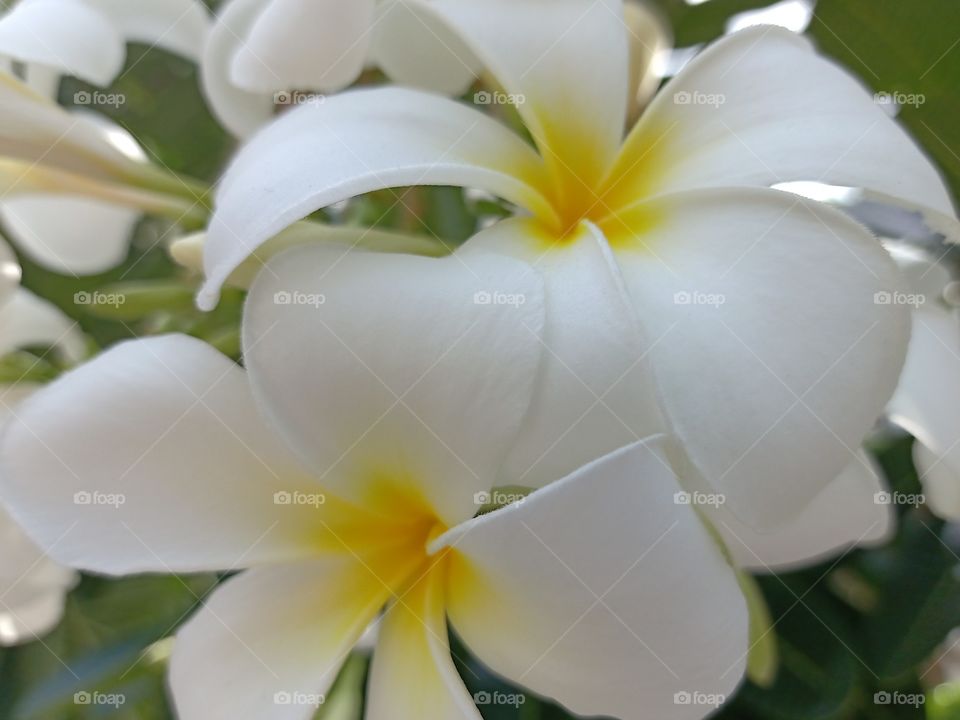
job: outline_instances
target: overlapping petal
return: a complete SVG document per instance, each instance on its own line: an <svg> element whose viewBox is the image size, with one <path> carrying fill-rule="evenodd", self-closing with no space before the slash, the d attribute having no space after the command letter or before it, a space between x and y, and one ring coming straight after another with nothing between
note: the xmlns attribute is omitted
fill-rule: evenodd
<svg viewBox="0 0 960 720"><path fill-rule="evenodd" d="M53 557L65 564L104 573L161 572L229 569L305 555L323 544L323 505L277 503L275 493L320 493L257 414L243 370L201 341L179 335L121 344L35 394L17 410L2 443L2 493L19 522Z"/></svg>
<svg viewBox="0 0 960 720"><path fill-rule="evenodd" d="M323 559L252 570L232 579L216 590L201 610L179 631L169 673L174 702L181 720L227 720L238 717L268 718L272 720L307 720L313 717L347 656L389 595L383 581L357 558L345 553Z"/></svg>
<svg viewBox="0 0 960 720"><path fill-rule="evenodd" d="M274 96L267 94L246 91L234 85L231 79L231 67L233 59L263 6L263 0L228 0L220 10L208 35L204 46L200 65L201 81L205 96L212 112L224 127L238 137L245 138L251 135L274 115Z"/></svg>
<svg viewBox="0 0 960 720"><path fill-rule="evenodd" d="M134 3L129 0L82 0L85 4L97 8L108 18L126 40L164 48L193 60L199 60L202 47L210 28L209 12L200 0L138 0Z"/></svg>
<svg viewBox="0 0 960 720"><path fill-rule="evenodd" d="M0 18L0 53L21 62L39 64L55 69L63 74L74 75L97 85L109 85L121 70L125 55L125 48L122 36L105 15L87 4L73 0L28 0L18 4Z"/></svg>
<svg viewBox="0 0 960 720"><path fill-rule="evenodd" d="M546 321L542 341L530 333L528 341L542 342L542 357L533 402L501 474L502 484L539 487L562 478L593 459L664 430L648 356L649 348L615 259L606 241L596 228L585 223L574 236L555 242L532 220L518 219L500 222L467 242L456 254L469 266L478 253L497 253L528 262L531 272L542 276L545 287Z"/></svg>
<svg viewBox="0 0 960 720"><path fill-rule="evenodd" d="M757 572L784 572L815 564L852 547L877 545L889 540L895 525L895 514L891 504L882 499L886 489L876 465L865 453L859 452L844 471L831 483L825 487L795 519L773 533L758 533L722 507L718 509L704 508L711 522L726 542L729 551L738 567Z"/></svg>
<svg viewBox="0 0 960 720"><path fill-rule="evenodd" d="M706 481L727 497L729 508L743 521L768 531L799 513L846 465L893 393L903 362L911 322L907 307L882 301L900 287L897 269L881 246L865 229L832 208L776 190L697 190L638 207L636 215L616 217L624 224L619 234L608 230L641 321L649 336L661 339L650 353L665 411L692 462ZM645 228L638 236L629 226Z"/></svg>
<svg viewBox="0 0 960 720"><path fill-rule="evenodd" d="M619 150L627 110L628 88L628 36L620 0L601 0L585 3L578 0L487 0L483 2L456 0L436 0L421 3L424 12L435 13L455 29L507 92L516 96L518 109L559 184L556 189L560 203L575 203L585 190L597 187Z"/></svg>
<svg viewBox="0 0 960 720"><path fill-rule="evenodd" d="M445 589L440 560L433 571L428 570L407 590L394 600L382 620L370 675L366 720L392 720L399 717L423 720L480 720L480 715L455 667L450 653L445 608Z"/></svg>
<svg viewBox="0 0 960 720"><path fill-rule="evenodd" d="M470 649L492 669L519 684L562 703L575 713L631 720L648 717L701 718L713 709L704 705L678 706L674 694L684 692L723 696L734 690L745 668L748 638L746 605L732 570L693 509L674 500L681 488L669 464L660 438L624 448L533 494L523 502L466 523L440 539L437 546L450 547L449 612L451 623Z"/></svg>
<svg viewBox="0 0 960 720"><path fill-rule="evenodd" d="M371 26L374 15L375 0L271 0L263 3L233 57L230 68L230 79L243 90L262 93L293 89L331 92L341 90L357 79L365 64L372 37Z"/></svg>
<svg viewBox="0 0 960 720"><path fill-rule="evenodd" d="M947 188L938 171L912 138L874 102L871 92L838 65L816 54L809 41L782 28L767 26L748 29L720 40L697 57L659 93L631 135L613 175L615 183L606 200L613 207L650 195L704 187L770 186L787 181L816 181L833 185L864 188L949 218L957 216Z"/></svg>
<svg viewBox="0 0 960 720"><path fill-rule="evenodd" d="M474 110L444 98L413 90L393 88L355 91L330 98L323 104L299 107L269 126L244 148L224 178L217 197L217 209L210 226L205 261L207 280L199 302L205 307L213 305L223 280L264 242L317 209L372 190L408 185L461 185L485 189L524 206L551 213L539 189L545 186L543 166L533 149L500 124Z"/></svg>
<svg viewBox="0 0 960 720"><path fill-rule="evenodd" d="M518 432L534 391L544 313L542 282L521 263L491 254L466 264L455 257L437 259L312 247L293 249L269 262L251 289L244 319L244 355L257 398L283 435L327 487L347 498L370 503L392 502L395 510L398 498L377 491L390 485L408 496L405 501L428 505L449 525L471 516L478 510L474 495L493 486L498 468ZM509 305L494 301L499 296L518 298Z"/></svg>

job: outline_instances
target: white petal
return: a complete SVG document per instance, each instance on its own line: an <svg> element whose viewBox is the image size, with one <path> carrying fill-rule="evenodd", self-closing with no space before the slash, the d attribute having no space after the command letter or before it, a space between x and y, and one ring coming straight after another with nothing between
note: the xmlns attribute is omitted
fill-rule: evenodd
<svg viewBox="0 0 960 720"><path fill-rule="evenodd" d="M814 181L833 185L866 188L955 219L956 215L948 190L935 167L908 134L878 106L864 86L840 66L817 55L807 40L785 29L769 26L745 30L717 42L693 61L660 92L636 128L621 159L621 167L632 167L616 189L617 198L711 186L767 186L790 181Z"/></svg>
<svg viewBox="0 0 960 720"><path fill-rule="evenodd" d="M628 83L628 42L621 0L599 0L585 3L578 0L554 0L547 11L542 0L438 0L421 4L425 11L438 13L459 34L508 93L519 96L517 106L548 164L564 179L560 191L583 192L583 187L597 187L618 152L627 111Z"/></svg>
<svg viewBox="0 0 960 720"><path fill-rule="evenodd" d="M0 568L0 646L30 641L52 629L59 621L62 615L65 595L76 579L75 573L50 561L0 507L0 546L5 560Z"/></svg>
<svg viewBox="0 0 960 720"><path fill-rule="evenodd" d="M3 200L0 204L0 217L10 237L25 254L44 267L58 272L79 275L97 274L117 266L126 258L132 232L140 217L138 211L78 197L50 195L22 195Z"/></svg>
<svg viewBox="0 0 960 720"><path fill-rule="evenodd" d="M325 506L277 504L274 493L286 491L318 492L257 415L243 370L202 342L182 335L122 343L39 391L18 409L2 444L3 473L0 491L17 519L50 554L64 564L112 574L232 569L316 551Z"/></svg>
<svg viewBox="0 0 960 720"><path fill-rule="evenodd" d="M282 434L327 487L349 499L371 503L371 486L378 481L400 482L421 496L448 525L477 513L476 493L489 489L530 403L541 350L538 340L543 322L542 282L521 263L492 255L464 262L454 257L439 259L304 246L272 259L252 287L244 316L245 359L256 395Z"/></svg>
<svg viewBox="0 0 960 720"><path fill-rule="evenodd" d="M482 720L480 715L455 667L450 653L444 601L443 573L438 569L428 573L394 602L383 617L371 668L365 720L394 720L398 718L416 718L420 720Z"/></svg>
<svg viewBox="0 0 960 720"><path fill-rule="evenodd" d="M22 270L18 261L15 253L8 243L0 236L0 307L10 299L19 286L22 275Z"/></svg>
<svg viewBox="0 0 960 720"><path fill-rule="evenodd" d="M216 590L207 603L178 633L170 668L170 685L180 720L231 720L242 716L264 720L309 720L336 677L339 668L389 594L381 583L357 558L344 553L344 557L251 570L232 579Z"/></svg>
<svg viewBox="0 0 960 720"><path fill-rule="evenodd" d="M231 274L224 284L247 289L269 259L292 247L308 244L332 244L344 250L353 248L374 250L382 252L405 253L435 257L449 254L449 248L441 240L422 235L375 229L333 225L310 221L304 221L292 225L263 245ZM170 254L176 262L194 271L202 272L204 248L207 240L207 234L202 232L179 238L170 245Z"/></svg>
<svg viewBox="0 0 960 720"><path fill-rule="evenodd" d="M125 0L83 0L86 4L99 9L115 26L126 40L164 48L193 60L199 60L200 52L211 24L209 14L203 3L198 0L139 0L135 3Z"/></svg>
<svg viewBox="0 0 960 720"><path fill-rule="evenodd" d="M394 82L454 96L462 94L475 80L481 68L480 62L463 40L432 14L419 12L401 0L388 0L378 4L376 19L373 26L373 39L372 58Z"/></svg>
<svg viewBox="0 0 960 720"><path fill-rule="evenodd" d="M349 92L329 99L324 104L304 106L290 112L263 131L245 147L226 174L217 196L217 209L210 226L205 263L208 278L200 302L210 308L224 279L265 241L317 209L372 190L409 185L461 185L482 188L523 205L545 209L546 202L536 188L543 186L543 166L533 150L520 138L490 118L444 98L412 90L393 88Z"/></svg>
<svg viewBox="0 0 960 720"><path fill-rule="evenodd" d="M124 62L125 50L123 39L107 18L95 9L75 0L34 0L19 4L0 19L0 53L22 62L42 64L98 85L108 86L120 71Z"/></svg>
<svg viewBox="0 0 960 720"><path fill-rule="evenodd" d="M724 508L705 507L711 522L725 540L737 566L751 571L762 572L790 571L815 564L854 546L872 546L886 542L894 530L895 516L892 505L884 502L878 494L886 492L886 488L874 463L865 453L860 452L837 478L818 494L797 518L774 533L760 534L738 520Z"/></svg>
<svg viewBox="0 0 960 720"><path fill-rule="evenodd" d="M270 0L256 17L232 61L230 77L234 84L249 92L270 92L293 89L332 92L340 90L352 83L363 70L371 40L371 25L374 13L374 0Z"/></svg>
<svg viewBox="0 0 960 720"><path fill-rule="evenodd" d="M89 118L70 113L28 87L10 75L0 71L0 104L5 109L0 115L0 155L25 160L84 174L97 179L115 179L139 172L143 165L117 148L103 125Z"/></svg>
<svg viewBox="0 0 960 720"><path fill-rule="evenodd" d="M31 346L47 346L56 348L68 359L75 361L84 355L85 342L77 324L51 303L22 288L18 288L9 300L0 306L0 356L20 348Z"/></svg>
<svg viewBox="0 0 960 720"><path fill-rule="evenodd" d="M907 360L896 394L891 402L889 412L891 419L915 436L919 442L915 453L928 501L936 512L948 518L960 518L960 322L956 310L944 307L938 297L932 295L914 315L913 328Z"/></svg>
<svg viewBox="0 0 960 720"><path fill-rule="evenodd" d="M263 5L263 0L225 0L204 45L200 68L202 88L213 113L223 126L237 137L247 138L274 116L274 99L272 93L250 93L235 86L230 79L230 67L233 59Z"/></svg>
<svg viewBox="0 0 960 720"><path fill-rule="evenodd" d="M643 109L656 90L662 78L661 67L670 51L673 43L672 33L668 21L659 9L647 0L625 0L623 7L625 20L627 25L630 54L630 87L629 105L631 117L636 117L636 112Z"/></svg>
<svg viewBox="0 0 960 720"><path fill-rule="evenodd" d="M501 472L501 484L540 487L565 476L587 463L616 449L664 430L642 331L615 260L606 241L593 226L581 226L579 238L566 238L561 247L547 245L531 220L509 220L498 223L467 242L456 255L469 265L476 253L494 252L515 257L531 264L531 271L541 274L545 283L546 323L542 340L542 359L534 399L514 447Z"/></svg>
<svg viewBox="0 0 960 720"><path fill-rule="evenodd" d="M449 620L471 650L492 669L516 683L561 702L576 714L635 720L643 718L701 718L714 709L701 704L676 704L674 694L685 692L724 695L732 693L744 671L748 640L747 608L732 570L693 509L674 500L681 488L671 470L659 439L622 449L533 494L522 503L473 520L444 537L451 548Z"/></svg>
<svg viewBox="0 0 960 720"><path fill-rule="evenodd" d="M729 507L744 523L769 531L797 514L844 469L892 395L903 362L909 330L909 310L901 304L883 304L883 295L899 288L899 277L888 255L866 230L832 208L776 190L699 190L654 202L623 222L645 223L642 229L611 236L640 319L651 337L662 338L651 353L667 416L697 470L727 501Z"/></svg>

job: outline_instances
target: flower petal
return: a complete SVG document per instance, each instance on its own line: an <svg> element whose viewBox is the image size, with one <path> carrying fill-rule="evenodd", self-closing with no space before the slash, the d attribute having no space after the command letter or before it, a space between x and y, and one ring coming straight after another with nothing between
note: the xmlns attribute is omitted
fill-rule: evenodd
<svg viewBox="0 0 960 720"><path fill-rule="evenodd" d="M84 0L85 4L98 8L115 26L126 40L164 48L197 62L211 24L209 13L203 3L198 0L139 0L135 3L125 0Z"/></svg>
<svg viewBox="0 0 960 720"><path fill-rule="evenodd" d="M235 85L247 91L271 93L275 91L295 89L331 92L341 90L358 78L365 64L371 39L371 26L374 14L374 0L271 0L262 7L237 50L232 61L230 76Z"/></svg>
<svg viewBox="0 0 960 720"><path fill-rule="evenodd" d="M378 4L373 30L372 58L396 84L412 86L454 96L464 93L475 80L482 64L461 38L433 15L419 11L402 0L387 0Z"/></svg>
<svg viewBox="0 0 960 720"><path fill-rule="evenodd" d="M944 307L940 298L932 295L914 314L913 329L906 364L896 393L890 404L889 417L917 438L918 444L914 451L927 499L934 511L946 518L960 520L960 394L960 320L955 309Z"/></svg>
<svg viewBox="0 0 960 720"><path fill-rule="evenodd" d="M58 308L51 303L22 288L17 288L9 299L0 306L0 356L18 349L33 346L52 347L61 353L67 360L76 361L83 357L85 350L85 341L77 323L67 316Z"/></svg>
<svg viewBox="0 0 960 720"><path fill-rule="evenodd" d="M748 640L748 613L734 573L693 509L674 500L681 488L669 466L661 439L654 438L618 451L537 492L523 502L460 525L437 542L452 548L448 611L452 625L481 660L508 679L561 702L576 714L636 720L643 718L701 718L714 709L701 704L676 704L676 694L686 692L722 696L733 692L745 669Z"/></svg>
<svg viewBox="0 0 960 720"><path fill-rule="evenodd" d="M396 231L333 225L311 221L305 221L294 224L264 244L229 276L224 285L247 289L270 258L292 247L309 244L333 244L344 250L355 248L384 252L403 253L438 257L449 253L449 248L440 240L424 235L403 233ZM196 233L176 240L170 247L171 256L180 264L194 271L202 272L203 252L207 239L206 233Z"/></svg>
<svg viewBox="0 0 960 720"><path fill-rule="evenodd" d="M560 192L582 194L584 189L597 187L619 151L627 109L628 87L628 42L621 0L599 0L587 3L576 0L551 0L548 11L542 0L439 0L419 3L426 12L434 12L456 30L503 87L518 98L517 107L545 159L561 182Z"/></svg>
<svg viewBox="0 0 960 720"><path fill-rule="evenodd" d="M897 382L909 335L909 310L903 305L882 303L900 285L896 268L879 243L862 227L829 206L773 190L697 190L639 207L637 216L617 218L627 224L611 237L641 321L651 337L662 338L650 353L666 413L699 475L727 499L729 509L743 521L766 532L797 514L844 469L882 411Z"/></svg>
<svg viewBox="0 0 960 720"><path fill-rule="evenodd" d="M244 371L201 341L182 336L168 336L121 344L37 392L18 409L0 447L4 466L0 491L14 515L37 542L63 564L111 574L232 569L315 552L323 540L323 519L330 505L277 503L276 492L317 493L319 489L299 468L256 413Z"/></svg>
<svg viewBox="0 0 960 720"><path fill-rule="evenodd" d="M539 488L618 448L663 431L664 426L640 326L613 254L597 228L584 224L576 237L566 238L562 244L550 245L533 221L520 219L500 222L468 241L456 254L468 264L476 253L496 253L514 257L530 264L530 272L541 274L545 285L546 323L542 340L542 359L533 401L515 445L502 469L500 484ZM532 332L527 340L537 341Z"/></svg>
<svg viewBox="0 0 960 720"><path fill-rule="evenodd" d="M4 562L0 570L0 646L11 645L32 640L52 629L59 621L62 615L65 596L76 580L75 573L56 564L44 556L41 550L35 545L0 506L0 546L3 550Z"/></svg>
<svg viewBox="0 0 960 720"><path fill-rule="evenodd" d="M957 217L948 190L937 170L912 138L874 102L872 94L840 66L816 54L809 41L785 29L767 26L749 29L720 40L696 58L660 92L630 137L618 164L623 175L607 200L613 208L649 195L710 186L733 187L753 185L767 186L790 181L813 181L840 186L865 188L953 218Z"/></svg>
<svg viewBox="0 0 960 720"><path fill-rule="evenodd" d="M348 654L390 594L383 583L356 558L346 553L341 557L252 570L235 577L216 590L201 610L179 631L170 667L170 686L180 720L228 720L239 717L254 717L260 720L308 720L313 717Z"/></svg>
<svg viewBox="0 0 960 720"><path fill-rule="evenodd" d="M631 118L635 118L654 94L661 80L659 65L672 48L673 42L672 32L669 23L660 10L647 0L626 0L623 4L624 17L627 25L630 56L629 109Z"/></svg>
<svg viewBox="0 0 960 720"><path fill-rule="evenodd" d="M539 336L543 322L542 282L521 263L493 255L474 258L468 264L455 257L435 259L310 246L291 250L270 261L252 287L244 316L245 359L258 400L288 442L334 493L368 504L378 482L399 483L425 501L450 525L476 513L475 493L488 490L529 406L540 356ZM515 302L496 302L501 296Z"/></svg>
<svg viewBox="0 0 960 720"><path fill-rule="evenodd" d="M230 79L230 68L233 59L263 6L263 0L226 0L221 7L204 46L200 66L201 85L212 112L222 125L236 137L247 138L273 117L275 108L273 93L251 93L235 86Z"/></svg>
<svg viewBox="0 0 960 720"><path fill-rule="evenodd" d="M141 215L138 211L80 197L49 195L23 195L4 199L0 204L0 217L9 236L26 255L39 264L57 272L79 275L88 275L103 272L120 264L127 256L130 238Z"/></svg>
<svg viewBox="0 0 960 720"><path fill-rule="evenodd" d="M711 522L723 538L738 567L756 572L792 571L818 563L855 546L872 546L886 542L894 530L895 516L892 505L878 500L878 494L886 492L886 488L873 461L862 450L842 473L816 496L797 518L774 533L760 534L738 520L723 507L712 509L704 507Z"/></svg>
<svg viewBox="0 0 960 720"><path fill-rule="evenodd" d="M5 109L0 115L0 154L30 162L38 162L72 172L84 174L96 179L116 179L140 172L142 163L118 149L101 122L68 112L10 75L0 70L0 104Z"/></svg>
<svg viewBox="0 0 960 720"><path fill-rule="evenodd" d="M326 100L324 104L299 107L272 124L245 147L226 174L217 197L217 209L210 226L205 262L208 278L199 301L207 309L215 303L219 287L228 275L264 242L317 209L372 190L409 185L459 185L483 188L519 204L551 212L537 188L543 186L543 166L533 150L518 137L490 118L445 98L407 89L385 88L350 92Z"/></svg>
<svg viewBox="0 0 960 720"><path fill-rule="evenodd" d="M95 9L83 3L70 0L31 0L19 3L0 18L0 53L22 62L41 64L101 86L109 85L121 70L125 55L124 40L107 18Z"/></svg>
<svg viewBox="0 0 960 720"><path fill-rule="evenodd" d="M416 718L420 720L482 720L480 715L455 667L450 654L444 602L443 572L438 567L421 578L407 591L393 602L382 620L370 674L365 720L393 720L397 718Z"/></svg>
<svg viewBox="0 0 960 720"><path fill-rule="evenodd" d="M22 274L22 270L13 248L0 236L0 309L10 299L19 287Z"/></svg>

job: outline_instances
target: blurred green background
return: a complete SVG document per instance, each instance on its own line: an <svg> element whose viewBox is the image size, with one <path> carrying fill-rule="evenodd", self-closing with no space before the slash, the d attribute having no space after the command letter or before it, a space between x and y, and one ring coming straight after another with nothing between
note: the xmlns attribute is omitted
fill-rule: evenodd
<svg viewBox="0 0 960 720"><path fill-rule="evenodd" d="M874 694L883 691L921 694L939 680L931 662L949 631L960 623L960 528L946 526L922 508L902 510L898 536L888 548L856 552L807 571L759 579L774 620L781 662L776 682L766 689L747 683L717 717L732 720L864 720L905 719L960 720L960 691L930 695L918 706L875 704ZM114 581L86 576L70 597L63 625L40 641L0 652L0 720L171 719L164 688L164 664L170 637L219 580L213 576L141 577ZM956 0L820 0L809 32L821 47L878 92L924 94L926 103L903 109L900 117L941 168L960 197L960 2ZM237 358L241 294L230 292L216 312L204 315L192 308L196 281L171 264L164 249L174 229L164 221L145 218L138 227L127 263L105 275L78 279L49 273L23 257L24 285L61 306L101 348L127 337L175 330L197 335ZM132 45L124 74L111 91L125 94L128 102L108 113L138 138L154 160L180 173L214 182L234 145L207 112L197 86L196 70L190 63L162 51ZM439 235L452 244L470 236L483 216L503 211L493 203L468 201L458 189L413 189L420 220L394 209L380 223ZM720 37L731 15L771 5L770 0L713 0L693 6L682 0L658 0L673 27L677 47L693 46ZM72 302L75 293L119 284L150 287L156 300L105 317ZM367 659L359 654L347 666L328 706L317 716L329 720L360 720L362 691ZM874 448L893 490L921 492L910 454L911 438L893 437ZM49 379L61 370L48 353L40 350L0 361L0 380ZM521 706L489 705L480 708L486 720L561 720L569 715L530 696ZM477 664L453 639L470 692L515 693ZM346 214L350 222L367 223L395 203L388 192L353 202ZM122 693L126 701L120 708L74 704L75 692ZM81 84L67 79L60 92L65 105Z"/></svg>

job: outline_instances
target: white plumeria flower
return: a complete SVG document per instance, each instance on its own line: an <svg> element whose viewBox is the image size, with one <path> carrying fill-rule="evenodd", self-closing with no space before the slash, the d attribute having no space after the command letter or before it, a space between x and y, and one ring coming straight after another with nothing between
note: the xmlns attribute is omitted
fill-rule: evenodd
<svg viewBox="0 0 960 720"><path fill-rule="evenodd" d="M80 117L90 139L97 144L107 144L143 168L148 167L145 154L128 132L92 110L103 102L120 102L115 94L81 91L74 97L81 109L69 115L53 108L62 75L72 75L99 85L109 85L121 70L127 41L136 41L162 47L194 59L206 36L209 20L207 11L197 0L160 0L133 4L124 0L23 0L0 19L0 56L21 62L25 83L31 91L52 101L38 103L49 106L47 111L61 116L60 128ZM131 234L141 215L139 210L69 192L22 191L14 187L15 197L5 195L0 201L0 217L9 236L33 260L57 272L81 275L98 273L116 266L126 258ZM18 102L4 112L18 113L22 105ZM59 144L60 137L50 136L48 148ZM46 149L38 139L37 149L41 154Z"/></svg>
<svg viewBox="0 0 960 720"><path fill-rule="evenodd" d="M275 720L309 718L349 651L384 607L368 690L368 720L481 718L449 658L446 617L473 652L493 670L582 714L624 717L700 718L714 708L674 703L676 693L730 694L743 674L748 648L747 608L733 571L692 505L675 502L682 487L671 469L667 440L655 436L604 457L518 502L477 518L535 395L545 311L543 284L523 263L495 255L439 259L342 252L315 246L278 255L252 287L244 329L246 372L199 340L175 336L124 343L33 396L4 437L0 483L15 515L59 561L95 572L119 574L247 569L224 584L178 635L170 671L173 695L182 720L254 717ZM76 492L123 498L123 503L74 505ZM476 305L483 293L517 299L513 304ZM322 297L303 291L319 274L325 278Z"/></svg>
<svg viewBox="0 0 960 720"><path fill-rule="evenodd" d="M928 504L935 513L948 520L960 521L960 313L957 309L956 285L947 269L920 252L893 244L894 256L908 280L906 293L889 301L905 303L913 308L912 337L905 367L889 410L890 419L915 436L914 458Z"/></svg>
<svg viewBox="0 0 960 720"><path fill-rule="evenodd" d="M547 283L546 350L534 407L502 471L511 481L537 488L608 451L664 430L679 437L690 466L684 472L702 491L725 496L725 508L752 528L770 532L791 523L852 463L867 471L856 451L895 389L909 335L909 309L875 303L875 294L899 289L897 269L871 233L833 208L768 188L771 184L801 179L868 188L877 195L922 207L933 223L955 224L955 212L941 177L911 139L846 72L816 54L808 41L780 28L755 28L727 37L702 53L655 98L624 143L622 136L627 100L627 41L617 0L553 2L548 15L537 0L437 2L422 5L456 27L508 93L524 100L517 108L536 141L536 149L492 119L446 98L401 88L354 91L290 113L259 134L240 154L221 184L205 250L206 283L199 302L212 307L222 282L267 240L314 210L371 190L417 184L451 184L486 189L524 209L469 241L456 255L465 262L478 253L496 252L527 260ZM840 535L817 542L842 545L851 540L840 521L834 524ZM872 507L870 494L856 494Z"/></svg>

